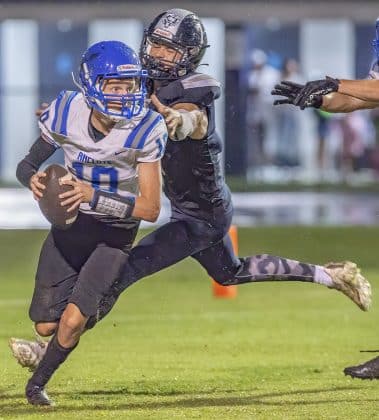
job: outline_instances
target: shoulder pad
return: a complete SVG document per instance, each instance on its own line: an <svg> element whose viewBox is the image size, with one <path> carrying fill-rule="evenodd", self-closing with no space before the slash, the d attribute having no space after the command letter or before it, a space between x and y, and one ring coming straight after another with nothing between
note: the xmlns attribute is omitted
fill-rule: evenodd
<svg viewBox="0 0 379 420"><path fill-rule="evenodd" d="M220 83L210 76L199 73L194 73L180 79L173 81L159 89L157 95L160 101L167 106L171 106L180 103L193 103L201 107L209 106L213 101L219 97L221 92Z"/></svg>
<svg viewBox="0 0 379 420"><path fill-rule="evenodd" d="M216 87L220 88L221 86L220 82L219 82L212 77L208 75L200 73L196 73L180 80L181 83L184 89L198 88L203 87L203 88L208 87Z"/></svg>
<svg viewBox="0 0 379 420"><path fill-rule="evenodd" d="M220 96L221 90L221 84L215 79L208 75L199 73L191 74L191 75L180 80L181 85L183 89L182 93L182 97L177 100L176 103L185 102L189 103L193 103L201 107L208 106L216 99Z"/></svg>

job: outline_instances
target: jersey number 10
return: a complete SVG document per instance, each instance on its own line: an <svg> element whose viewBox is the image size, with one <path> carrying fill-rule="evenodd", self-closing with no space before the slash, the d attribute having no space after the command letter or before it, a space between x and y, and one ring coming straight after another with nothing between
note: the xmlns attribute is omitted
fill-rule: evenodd
<svg viewBox="0 0 379 420"><path fill-rule="evenodd" d="M88 174L91 181L92 186L96 189L100 189L116 193L118 184L118 171L113 167L92 166L94 167L90 168L91 174ZM73 162L73 167L75 171L77 178L82 180L89 178L84 178L84 165L79 162Z"/></svg>

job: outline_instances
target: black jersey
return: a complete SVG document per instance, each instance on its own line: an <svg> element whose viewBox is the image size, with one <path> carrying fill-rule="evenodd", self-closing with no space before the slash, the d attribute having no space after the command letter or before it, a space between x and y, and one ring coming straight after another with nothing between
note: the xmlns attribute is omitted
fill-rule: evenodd
<svg viewBox="0 0 379 420"><path fill-rule="evenodd" d="M220 84L210 76L199 73L193 73L163 85L156 90L156 94L160 101L167 106L171 106L177 103L192 103L206 110L208 118L208 129L206 137L202 140L193 140L189 138L182 141L176 141L168 140L165 153L162 159L162 164L165 193L170 201L173 208L183 214L211 221L216 217L217 210L229 209L231 205L230 200L230 193L225 183L221 168L221 159L222 145L219 137L215 131L215 115L214 100L220 96Z"/></svg>

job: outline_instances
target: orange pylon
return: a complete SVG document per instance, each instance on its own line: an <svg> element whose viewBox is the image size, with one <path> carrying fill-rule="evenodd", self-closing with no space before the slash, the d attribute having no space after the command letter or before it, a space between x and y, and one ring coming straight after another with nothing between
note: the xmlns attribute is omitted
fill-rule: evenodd
<svg viewBox="0 0 379 420"><path fill-rule="evenodd" d="M229 286L223 286L219 284L212 278L213 294L215 297L226 298L233 298L237 296L237 286L233 285ZM238 255L238 234L236 225L231 225L229 231L229 235L231 239L233 247L234 252Z"/></svg>

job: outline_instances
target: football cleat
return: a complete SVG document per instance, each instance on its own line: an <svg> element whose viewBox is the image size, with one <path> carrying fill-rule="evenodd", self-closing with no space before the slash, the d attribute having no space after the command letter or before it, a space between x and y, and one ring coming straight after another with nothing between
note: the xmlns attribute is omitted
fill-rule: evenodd
<svg viewBox="0 0 379 420"><path fill-rule="evenodd" d="M47 349L48 343L38 339L35 341L30 341L22 339L14 338L9 339L9 345L12 351L13 355L21 366L29 368L29 371L33 372L38 366L45 354Z"/></svg>
<svg viewBox="0 0 379 420"><path fill-rule="evenodd" d="M353 378L366 379L379 379L379 356L360 365L348 367L347 366L344 370L345 375L349 375Z"/></svg>
<svg viewBox="0 0 379 420"><path fill-rule="evenodd" d="M32 404L33 405L46 406L50 406L54 405L53 401L49 398L44 388L34 384L29 381L28 382L25 391L25 395L27 399L28 403Z"/></svg>
<svg viewBox="0 0 379 420"><path fill-rule="evenodd" d="M346 295L364 311L368 310L371 304L371 287L369 282L361 275L360 270L355 263L346 260L345 262L329 263L324 266L325 270L332 280L334 285L329 287L340 291Z"/></svg>

